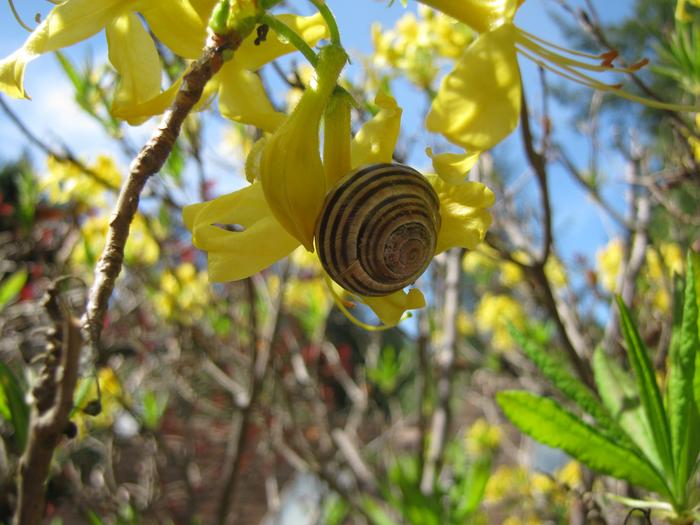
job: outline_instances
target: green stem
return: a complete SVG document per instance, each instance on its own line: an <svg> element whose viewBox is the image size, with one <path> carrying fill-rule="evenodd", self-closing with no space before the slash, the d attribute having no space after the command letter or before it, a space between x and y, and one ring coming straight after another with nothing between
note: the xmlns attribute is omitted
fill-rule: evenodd
<svg viewBox="0 0 700 525"><path fill-rule="evenodd" d="M310 63L315 68L318 62L318 57L307 43L291 28L277 19L267 14L263 14L258 17L259 23L264 24L268 26L279 35L286 39L303 54Z"/></svg>
<svg viewBox="0 0 700 525"><path fill-rule="evenodd" d="M336 19L324 0L309 0L317 9L321 14L327 24L330 34L332 43L342 47L341 43L339 30Z"/></svg>

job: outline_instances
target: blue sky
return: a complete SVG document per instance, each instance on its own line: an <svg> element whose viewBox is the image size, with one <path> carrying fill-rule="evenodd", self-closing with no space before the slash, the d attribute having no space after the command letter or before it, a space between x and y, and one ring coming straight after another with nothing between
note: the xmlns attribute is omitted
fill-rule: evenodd
<svg viewBox="0 0 700 525"><path fill-rule="evenodd" d="M44 56L31 63L27 69L26 85L33 101L10 101L11 105L37 134L56 144L65 143L80 156L89 159L104 151L116 154L125 169L130 160L120 156L114 145L89 118L85 117L74 104L70 86L59 70L54 57ZM552 169L552 190L555 209L555 228L562 243L563 254L568 261L577 251L592 255L597 247L604 243L613 232L600 218L592 205L581 206L584 195L558 169ZM387 28L406 12L398 0L389 8L384 1L366 0L327 0L339 20L344 43L349 49L367 53L371 52L370 26L376 20ZM519 12L515 22L529 31L556 42L563 43L562 37L546 12L558 8L552 0L527 0ZM16 24L6 2L0 2L0 18L3 30L0 34L0 56L6 56L19 46L26 36L26 32ZM0 158L14 158L27 144L4 116L0 116ZM585 151L585 141L571 125L562 109L553 106L554 126L573 151ZM105 37L101 34L68 50L68 55L79 61L92 54L95 64L106 59ZM404 107L404 129L410 131L420 124L420 116L408 108L425 106L411 89L399 86L396 93L400 104ZM515 171L513 179L528 169L522 158L520 141L516 132L495 153L508 159L510 165ZM605 1L594 0L605 21L613 21L630 11L632 0ZM35 12L47 13L50 3L40 0L17 2L25 21L32 25ZM621 178L623 169L620 160L610 153L602 160L613 180ZM538 85L536 68L521 58L523 76L526 86ZM134 144L143 143L154 125L153 121L132 130ZM241 184L241 180L222 175L218 191L223 192ZM620 186L614 184L610 195L622 205ZM296 0L292 4L309 13L308 2ZM538 98L531 95L533 111L538 112ZM427 159L423 156L417 162L420 167L427 167ZM220 123L212 127L212 134L220 132ZM194 196L184 195L185 201L194 202ZM409 10L415 10L415 2L409 1ZM212 144L210 153L217 154L216 146ZM212 143L219 143L218 137L212 137ZM530 87L528 93L535 94Z"/></svg>

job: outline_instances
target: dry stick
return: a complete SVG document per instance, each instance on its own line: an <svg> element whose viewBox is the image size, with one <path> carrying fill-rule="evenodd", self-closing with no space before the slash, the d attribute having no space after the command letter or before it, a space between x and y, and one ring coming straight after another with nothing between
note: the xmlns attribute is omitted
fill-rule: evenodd
<svg viewBox="0 0 700 525"><path fill-rule="evenodd" d="M418 311L418 333L417 344L419 364L419 368L417 372L417 395L419 442L418 458L419 472L418 476L422 477L425 461L425 454L427 443L428 422L426 412L426 404L428 399L430 386L429 382L430 368L430 329L428 315L424 308Z"/></svg>
<svg viewBox="0 0 700 525"><path fill-rule="evenodd" d="M73 392L78 380L78 368L82 339L79 324L61 303L58 290L53 288L48 291L46 308L56 328L56 335L49 343L45 363L39 380L31 392L35 401L32 411L28 443L20 461L18 486L19 490L17 509L14 520L15 525L35 525L40 523L45 510L45 482L48 476L53 454L67 428L70 413L73 407Z"/></svg>
<svg viewBox="0 0 700 525"><path fill-rule="evenodd" d="M279 331L281 318L281 310L284 294L284 286L287 276L287 268L283 272L280 288L264 334L258 337L257 317L255 313L257 296L252 278L245 280L251 312L250 317L252 343L254 350L250 373L251 381L247 404L242 410L237 428L231 443L231 447L227 455L228 465L217 513L217 524L225 525L234 499L236 485L239 477L243 452L247 445L249 435L248 429L269 368L270 358L273 343L276 339Z"/></svg>
<svg viewBox="0 0 700 525"><path fill-rule="evenodd" d="M622 299L627 306L631 305L636 292L636 280L644 263L649 239L648 229L651 216L651 206L649 196L645 189L639 186L641 163L639 158L632 157L628 161L627 167L630 197L629 220L634 226L634 230L628 231L628 236L634 233L631 244L627 244L622 268L619 272L615 290L621 295ZM617 308L611 304L611 314L607 324L603 341L603 347L611 352L619 337L620 332L619 313Z"/></svg>
<svg viewBox="0 0 700 525"><path fill-rule="evenodd" d="M210 39L200 58L193 63L183 79L182 84L173 103L165 113L161 123L131 165L128 179L121 189L109 225L105 247L95 269L95 280L90 291L86 312L82 320L83 326L92 349L96 351L100 337L107 306L123 263L125 245L128 239L130 225L138 208L140 195L149 177L160 170L173 148L184 120L201 97L205 85L222 66L224 61L223 56L224 51L238 49L242 40L242 35L233 32L224 42L220 37Z"/></svg>
<svg viewBox="0 0 700 525"><path fill-rule="evenodd" d="M542 252L538 261L532 265L523 265L518 263L534 280L535 291L539 293L547 308L553 316L561 339L572 363L581 379L589 386L593 386L592 372L583 360L586 350L585 339L578 331L575 326L573 313L568 311L563 316L560 307L564 304L555 297L544 269L551 252L551 246L553 242L552 219L552 213L545 160L544 156L534 148L534 141L529 121L527 102L523 92L522 98L521 123L522 138L528 160L535 173L540 189L542 204L544 211L544 230Z"/></svg>
<svg viewBox="0 0 700 525"><path fill-rule="evenodd" d="M453 249L447 253L446 262L445 297L444 302L443 339L441 347L436 356L437 383L436 388L436 405L431 422L430 445L428 450L420 484L422 494L433 494L435 482L442 466L443 458L451 417L450 401L452 388L453 366L455 354L456 338L456 320L459 302L459 285L461 253L461 249Z"/></svg>

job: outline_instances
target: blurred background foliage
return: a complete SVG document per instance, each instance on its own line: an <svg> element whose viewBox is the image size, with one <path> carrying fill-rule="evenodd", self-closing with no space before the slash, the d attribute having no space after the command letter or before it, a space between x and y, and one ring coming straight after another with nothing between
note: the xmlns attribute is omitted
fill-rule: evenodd
<svg viewBox="0 0 700 525"><path fill-rule="evenodd" d="M567 394L541 364L550 358L596 399L603 395L593 378L594 351L603 352L611 370L631 371L613 298L618 293L633 315L660 389L666 384L673 329L674 284L686 271L686 252L700 250L699 121L582 91L542 74L539 89L527 87L531 129L503 148L522 149L523 140L534 146L542 167L486 154L471 175L495 190L494 223L485 242L474 252L450 251L437 259L422 279L430 306L389 331L367 333L349 322L332 302L316 258L302 250L245 282L210 285L204 256L193 248L180 216L185 194L211 199L219 182L209 174L213 162L243 181L242 165L259 131L231 123L215 158L205 155L208 125L217 116L208 108L190 116L164 171L150 185L126 247L126 265L111 305L98 354L84 356L72 419L74 426L57 452L48 485L47 523L131 524L140 523L288 523L457 524L622 523L631 508L652 495L626 477L611 478L525 436L510 424L496 403L497 391L519 388L568 406ZM79 105L119 147L122 157L84 155L68 136L58 145L42 142L3 101L4 118L17 119L17 132L26 135L28 150L0 166L0 522L9 523L16 499L15 474L26 441L31 387L42 359L49 324L41 300L51 281L69 275L59 288L68 305L79 316L123 174L120 166L135 153L122 123L108 115L116 80L109 66L57 55ZM700 87L700 10L688 4L684 21L677 21L667 0L637 0L625 21L609 27L600 22L590 3L551 2L551 14L574 45L593 50L619 49L627 60L647 57L652 64L631 81L643 94L696 105ZM373 54L352 56L359 73L343 81L360 105L352 116L355 127L375 112L374 95L409 82L417 94L419 118L435 94L441 73L474 37L468 28L443 15L423 8L406 13L393 27L372 27ZM556 174L587 195L577 206L596 209L610 227L610 240L595 251L584 238L580 250L564 250L566 227L546 232L547 214L558 213L559 185L542 183ZM310 69L289 60L261 69L283 111L293 107L310 78ZM395 160L407 162L424 138L405 127ZM174 78L185 64L163 50L164 69ZM578 130L587 151L569 156L570 129ZM694 470L688 477L688 508L697 503L698 480ZM352 307L354 315L373 323L361 306ZM537 348L540 362L522 349L530 344ZM657 518L692 523L667 512ZM639 389L625 401L639 407Z"/></svg>

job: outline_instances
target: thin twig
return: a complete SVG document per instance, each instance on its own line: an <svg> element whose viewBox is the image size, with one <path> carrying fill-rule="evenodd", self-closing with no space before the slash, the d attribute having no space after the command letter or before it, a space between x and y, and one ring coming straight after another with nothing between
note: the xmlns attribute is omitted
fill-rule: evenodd
<svg viewBox="0 0 700 525"><path fill-rule="evenodd" d="M443 456L452 415L450 405L452 389L453 367L455 355L456 331L456 321L459 303L459 286L461 254L461 249L453 249L447 253L446 264L445 293L443 327L443 340L439 351L436 356L437 383L436 388L436 406L432 416L430 442L420 484L422 494L432 494L444 460Z"/></svg>
<svg viewBox="0 0 700 525"><path fill-rule="evenodd" d="M88 340L94 352L97 348L108 303L122 266L124 251L131 223L137 211L141 192L150 176L158 172L161 168L172 150L184 120L201 97L205 85L222 66L224 51L238 49L244 36L234 32L225 42L211 38L199 59L193 63L185 77L173 103L163 116L162 122L131 165L130 173L120 192L109 226L105 247L95 269L95 280L90 291L87 308L82 321Z"/></svg>
<svg viewBox="0 0 700 525"><path fill-rule="evenodd" d="M46 308L55 326L55 332L49 343L44 367L38 382L31 392L34 399L30 424L30 433L26 448L20 461L18 485L20 490L14 524L19 525L35 525L40 523L44 514L45 500L45 485L54 451L67 431L69 423L69 415L73 407L73 394L78 378L79 359L82 340L79 322L70 313L60 297L59 292L54 285L47 293Z"/></svg>
<svg viewBox="0 0 700 525"><path fill-rule="evenodd" d="M282 317L280 313L284 296L284 286L287 276L286 269L282 275L280 288L267 326L262 334L258 334L256 307L257 295L253 280L249 278L245 281L251 313L250 318L250 327L254 358L251 363L250 378L250 388L248 396L248 402L241 412L238 421L236 432L232 434L231 447L227 454L228 465L217 513L217 524L223 525L227 523L232 504L234 500L236 486L240 476L243 452L247 448L250 433L248 431L269 367L272 346L278 334Z"/></svg>

